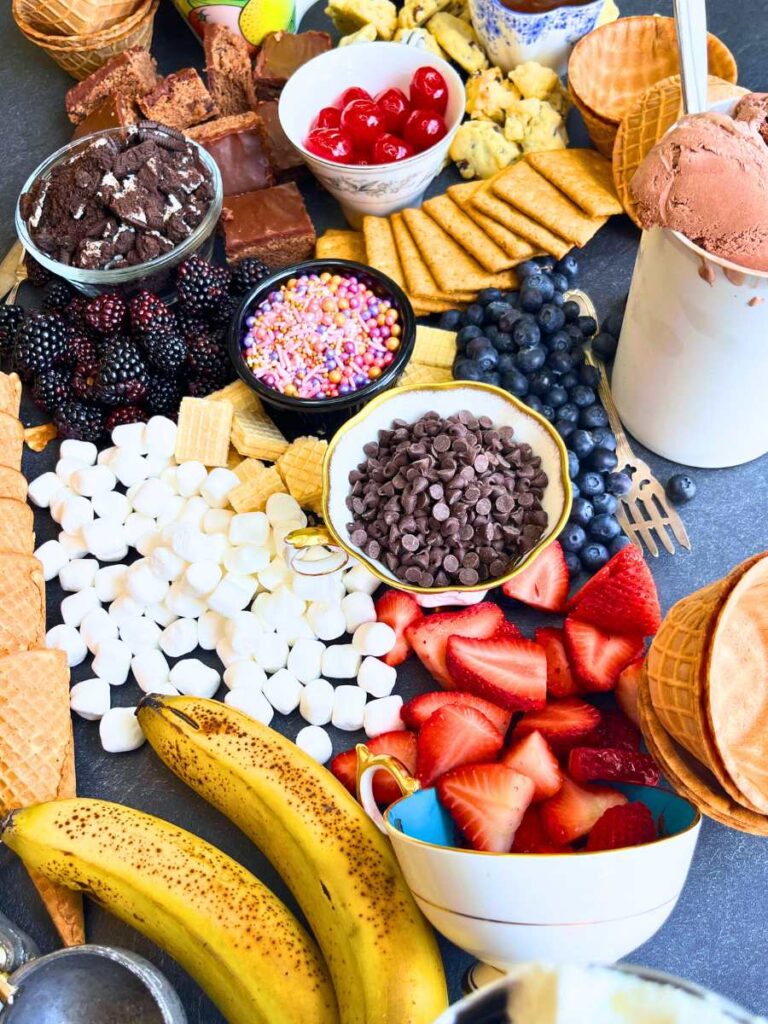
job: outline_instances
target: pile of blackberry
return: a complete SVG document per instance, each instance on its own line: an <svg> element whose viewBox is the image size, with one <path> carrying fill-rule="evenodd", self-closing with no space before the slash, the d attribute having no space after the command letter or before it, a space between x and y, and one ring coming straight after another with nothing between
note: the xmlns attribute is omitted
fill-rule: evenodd
<svg viewBox="0 0 768 1024"><path fill-rule="evenodd" d="M193 256L177 267L177 302L172 309L150 291L141 291L128 300L119 294L103 294L89 300L73 292L64 281L54 278L45 283L42 274L29 276L45 286L41 312L25 311L16 306L0 306L0 353L30 386L35 402L54 420L61 436L97 441L117 425L142 420L157 414L175 417L184 395L203 397L229 383L235 375L226 347L226 330L242 296L271 272L258 259L246 258L232 271Z"/></svg>
<svg viewBox="0 0 768 1024"><path fill-rule="evenodd" d="M601 332L593 317L582 315L577 302L566 300L566 292L574 287L579 265L571 254L559 262L549 258L528 261L517 267L520 291L484 290L467 310L443 313L440 326L457 332L457 354L453 370L455 379L484 382L503 388L551 421L566 444L574 499L570 520L559 537L571 575L595 572L629 542L616 519L620 496L628 492L632 479L618 467L615 438L598 395L599 371L585 361L584 346L591 341L592 351L604 361L614 358L624 308L608 316Z"/></svg>

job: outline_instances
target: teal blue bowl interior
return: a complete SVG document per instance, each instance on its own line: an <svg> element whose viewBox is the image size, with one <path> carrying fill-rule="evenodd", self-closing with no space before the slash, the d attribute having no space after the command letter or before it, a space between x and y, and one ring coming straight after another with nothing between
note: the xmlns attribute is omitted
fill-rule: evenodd
<svg viewBox="0 0 768 1024"><path fill-rule="evenodd" d="M420 791L395 803L387 814L388 821L397 830L411 838L437 846L461 847L460 838L449 814L440 804L434 787ZM668 790L645 786L615 783L614 788L624 793L630 800L644 803L652 812L661 837L668 837L686 830L693 825L697 817L697 811L690 803Z"/></svg>

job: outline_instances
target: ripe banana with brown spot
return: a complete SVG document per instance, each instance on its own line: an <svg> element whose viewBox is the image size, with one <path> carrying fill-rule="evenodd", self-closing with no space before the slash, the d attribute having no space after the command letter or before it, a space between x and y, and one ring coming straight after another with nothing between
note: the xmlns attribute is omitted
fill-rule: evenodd
<svg viewBox="0 0 768 1024"><path fill-rule="evenodd" d="M415 904L389 844L360 807L333 775L277 732L225 704L199 698L149 696L142 701L137 714L147 740L172 771L227 816L258 845L285 880L303 911L330 967L343 1024L431 1024L447 1006L445 978L434 935Z"/></svg>
<svg viewBox="0 0 768 1024"><path fill-rule="evenodd" d="M30 867L50 880L82 892L151 939L176 959L209 995L230 1024L331 1024L338 1021L337 1002L326 966L314 941L280 900L245 868L205 841L165 821L130 808L100 800L78 798L41 804L11 813L4 821L0 838Z"/></svg>

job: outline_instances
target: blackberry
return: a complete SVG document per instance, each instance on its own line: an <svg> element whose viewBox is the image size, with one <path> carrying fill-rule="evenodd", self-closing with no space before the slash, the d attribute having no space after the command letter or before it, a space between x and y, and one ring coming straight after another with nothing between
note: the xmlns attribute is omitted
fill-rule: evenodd
<svg viewBox="0 0 768 1024"><path fill-rule="evenodd" d="M215 266L195 255L180 264L177 273L177 292L180 306L186 311L206 315L213 315L218 307L227 295L230 278L229 272L224 268Z"/></svg>
<svg viewBox="0 0 768 1024"><path fill-rule="evenodd" d="M73 298L73 292L69 285L63 280L58 278L54 278L46 289L42 304L42 308L45 313L61 312L69 305Z"/></svg>
<svg viewBox="0 0 768 1024"><path fill-rule="evenodd" d="M127 340L121 340L112 345L103 353L97 377L98 396L101 401L108 405L133 404L144 398L149 377L146 365L137 345Z"/></svg>
<svg viewBox="0 0 768 1024"><path fill-rule="evenodd" d="M86 322L101 335L110 335L118 331L123 325L127 312L127 307L125 301L120 295L107 293L97 296L88 302L85 311Z"/></svg>
<svg viewBox="0 0 768 1024"><path fill-rule="evenodd" d="M230 292L237 297L241 297L272 273L270 269L260 260L254 257L246 257L238 262L233 270L230 285Z"/></svg>
<svg viewBox="0 0 768 1024"><path fill-rule="evenodd" d="M55 411L68 401L70 397L70 383L69 376L65 371L53 368L44 371L35 378L32 389L32 396L35 403L46 412L53 415Z"/></svg>
<svg viewBox="0 0 768 1024"><path fill-rule="evenodd" d="M133 332L141 337L151 330L171 330L175 325L175 317L162 300L152 293L144 289L131 299L130 306L130 319Z"/></svg>
<svg viewBox="0 0 768 1024"><path fill-rule="evenodd" d="M99 406L76 400L70 400L57 409L54 415L54 421L60 437L96 442L100 440L104 433L105 425L105 418L104 411Z"/></svg>
<svg viewBox="0 0 768 1024"><path fill-rule="evenodd" d="M179 309L176 314L179 331L186 340L188 335L194 337L206 331L208 328L206 321L199 316Z"/></svg>
<svg viewBox="0 0 768 1024"><path fill-rule="evenodd" d="M24 259L25 266L27 273L27 280L35 287L43 287L51 280L52 274L38 262L27 252Z"/></svg>
<svg viewBox="0 0 768 1024"><path fill-rule="evenodd" d="M217 327L228 328L238 308L241 300L235 296L227 296L218 306L215 312L209 316L209 323Z"/></svg>
<svg viewBox="0 0 768 1024"><path fill-rule="evenodd" d="M220 389L225 382L209 376L203 376L199 377L194 377L188 380L186 387L187 394L192 397L203 398Z"/></svg>
<svg viewBox="0 0 768 1024"><path fill-rule="evenodd" d="M94 365L98 363L99 353L98 346L92 337L85 333L77 332L68 342L66 358L69 365L74 367L83 364Z"/></svg>
<svg viewBox="0 0 768 1024"><path fill-rule="evenodd" d="M152 330L143 337L143 343L149 365L160 374L167 377L178 377L183 370L187 357L187 345L183 337L176 331L165 332Z"/></svg>
<svg viewBox="0 0 768 1024"><path fill-rule="evenodd" d="M88 301L83 295L75 295L70 302L62 312L64 319L74 328L81 331L87 329L87 323L85 317L85 313Z"/></svg>
<svg viewBox="0 0 768 1024"><path fill-rule="evenodd" d="M191 378L205 378L224 383L233 378L233 369L225 349L218 342L215 335L205 334L194 340L188 340L188 347L187 368Z"/></svg>
<svg viewBox="0 0 768 1024"><path fill-rule="evenodd" d="M43 371L52 367L64 357L71 329L58 314L44 314L24 320L16 332L13 356L14 365L23 379L28 380Z"/></svg>
<svg viewBox="0 0 768 1024"><path fill-rule="evenodd" d="M0 304L0 356L9 356L13 350L15 336L16 332L25 318L25 312L22 307L10 304Z"/></svg>
<svg viewBox="0 0 768 1024"><path fill-rule="evenodd" d="M98 387L98 362L94 361L90 363L86 362L78 364L74 369L71 376L70 386L73 393L77 398L92 401L97 401L99 392Z"/></svg>
<svg viewBox="0 0 768 1024"><path fill-rule="evenodd" d="M105 423L105 429L107 433L111 433L116 426L138 422L145 422L148 417L146 410L140 406L136 405L120 406L113 410L107 417Z"/></svg>
<svg viewBox="0 0 768 1024"><path fill-rule="evenodd" d="M155 415L164 415L175 419L177 415L182 396L181 386L177 381L157 376L150 378L144 400L149 413Z"/></svg>

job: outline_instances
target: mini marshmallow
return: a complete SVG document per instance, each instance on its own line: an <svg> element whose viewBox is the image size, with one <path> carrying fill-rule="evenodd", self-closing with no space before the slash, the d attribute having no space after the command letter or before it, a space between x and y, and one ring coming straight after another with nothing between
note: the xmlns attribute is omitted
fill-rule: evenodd
<svg viewBox="0 0 768 1024"><path fill-rule="evenodd" d="M148 472L148 477L162 479L162 475L165 470L169 468L175 468L175 463L167 454L160 452L149 452L143 457L145 458ZM175 496L176 492L175 483L171 488Z"/></svg>
<svg viewBox="0 0 768 1024"><path fill-rule="evenodd" d="M63 484L70 485L71 478L78 470L88 468L88 464L81 459L70 457L65 458L59 458L54 469L56 474Z"/></svg>
<svg viewBox="0 0 768 1024"><path fill-rule="evenodd" d="M205 534L207 549L206 559L215 561L221 564L225 561L228 553L231 549L225 533L218 533L214 534Z"/></svg>
<svg viewBox="0 0 768 1024"><path fill-rule="evenodd" d="M169 590L169 582L155 573L151 562L148 558L143 558L134 563L129 567L126 579L126 592L144 607L163 601Z"/></svg>
<svg viewBox="0 0 768 1024"><path fill-rule="evenodd" d="M52 519L56 522L60 524L65 510L70 499L77 497L74 492L67 486L62 483L60 488L52 497L50 503L50 514Z"/></svg>
<svg viewBox="0 0 768 1024"><path fill-rule="evenodd" d="M59 453L60 458L72 458L80 460L86 466L93 466L96 462L98 452L97 447L94 443L75 439L66 439L61 442Z"/></svg>
<svg viewBox="0 0 768 1024"><path fill-rule="evenodd" d="M331 721L335 692L333 687L326 679L316 678L306 684L302 693L299 710L301 715L309 724L318 726L327 724Z"/></svg>
<svg viewBox="0 0 768 1024"><path fill-rule="evenodd" d="M299 504L292 496L286 493L274 493L268 498L266 504L266 515L271 525L296 519L300 519L303 513Z"/></svg>
<svg viewBox="0 0 768 1024"><path fill-rule="evenodd" d="M136 547L141 538L148 534L154 534L157 529L154 519L137 512L131 512L124 521L124 534L127 544L131 547Z"/></svg>
<svg viewBox="0 0 768 1024"><path fill-rule="evenodd" d="M367 696L365 692L356 686L348 685L342 685L335 688L334 701L331 721L335 727L345 731L356 731L362 728L364 719L364 713Z"/></svg>
<svg viewBox="0 0 768 1024"><path fill-rule="evenodd" d="M271 541L275 552L285 554L288 548L287 537L296 530L300 530L306 526L306 517L302 520L292 520L276 524L273 528L271 536Z"/></svg>
<svg viewBox="0 0 768 1024"><path fill-rule="evenodd" d="M48 540L35 550L35 556L41 563L45 581L50 581L60 573L70 561L69 556L62 544L56 540Z"/></svg>
<svg viewBox="0 0 768 1024"><path fill-rule="evenodd" d="M363 727L368 737L373 738L384 733L405 729L401 716L401 709L403 705L403 698L398 695L394 695L372 700L366 705L364 713Z"/></svg>
<svg viewBox="0 0 768 1024"><path fill-rule="evenodd" d="M212 698L218 689L221 682L221 678L219 672L208 666L199 659L193 658L182 660L176 663L170 673L170 683L178 689L184 695L202 698Z"/></svg>
<svg viewBox="0 0 768 1024"><path fill-rule="evenodd" d="M84 618L79 627L80 634L91 653L95 653L98 644L106 638L118 638L118 625L103 607L97 607L90 611Z"/></svg>
<svg viewBox="0 0 768 1024"><path fill-rule="evenodd" d="M174 495L178 495L178 490L176 474L177 467L173 462L160 473L160 479L168 485L173 491Z"/></svg>
<svg viewBox="0 0 768 1024"><path fill-rule="evenodd" d="M275 634L263 634L260 639L254 659L259 666L267 673L276 672L286 666L289 651L287 642Z"/></svg>
<svg viewBox="0 0 768 1024"><path fill-rule="evenodd" d="M263 614L267 608L272 595L268 592L262 592L257 594L251 605L251 610L257 618L262 629L266 632L272 632L272 626Z"/></svg>
<svg viewBox="0 0 768 1024"><path fill-rule="evenodd" d="M153 551L149 559L152 570L154 574L170 583L182 577L186 568L186 562L172 551L172 549L161 544L153 549Z"/></svg>
<svg viewBox="0 0 768 1024"><path fill-rule="evenodd" d="M269 601L264 603L264 607L260 614L275 629L286 623L303 615L306 607L305 602L299 598L287 587L283 586L279 588L270 595Z"/></svg>
<svg viewBox="0 0 768 1024"><path fill-rule="evenodd" d="M206 559L209 551L208 542L209 538L196 527L188 523L174 523L169 527L170 533L170 545L175 554L187 562L194 562Z"/></svg>
<svg viewBox="0 0 768 1024"><path fill-rule="evenodd" d="M197 619L205 610L205 603L200 597L190 590L183 579L176 581L172 584L164 601L165 606L174 614L183 618Z"/></svg>
<svg viewBox="0 0 768 1024"><path fill-rule="evenodd" d="M150 557L156 547L160 546L161 542L161 537L159 529L155 528L142 533L137 539L134 546L137 552L144 557Z"/></svg>
<svg viewBox="0 0 768 1024"><path fill-rule="evenodd" d="M132 502L135 511L155 519L166 505L175 495L171 487L156 477L150 477L139 488Z"/></svg>
<svg viewBox="0 0 768 1024"><path fill-rule="evenodd" d="M360 668L361 657L350 644L328 646L323 654L321 670L324 677L334 678L355 678Z"/></svg>
<svg viewBox="0 0 768 1024"><path fill-rule="evenodd" d="M152 453L159 453L170 457L174 455L177 432L177 425L168 417L157 415L150 418L146 424L143 439L148 451Z"/></svg>
<svg viewBox="0 0 768 1024"><path fill-rule="evenodd" d="M209 608L228 618L233 616L237 612L243 610L253 597L257 586L255 579L251 577L227 573L209 597L208 602Z"/></svg>
<svg viewBox="0 0 768 1024"><path fill-rule="evenodd" d="M224 703L239 710L265 725L269 725L274 717L273 708L261 692L249 687L231 689L224 697Z"/></svg>
<svg viewBox="0 0 768 1024"><path fill-rule="evenodd" d="M127 566L121 564L102 567L95 573L93 585L101 602L106 603L113 601L123 592L127 571Z"/></svg>
<svg viewBox="0 0 768 1024"><path fill-rule="evenodd" d="M344 574L343 581L345 588L349 593L356 592L362 592L371 595L377 590L380 585L380 580L361 564L357 564L350 569Z"/></svg>
<svg viewBox="0 0 768 1024"><path fill-rule="evenodd" d="M127 556L128 546L124 525L116 520L103 518L88 523L83 528L83 535L89 551L100 561L114 562L121 561Z"/></svg>
<svg viewBox="0 0 768 1024"><path fill-rule="evenodd" d="M29 483L28 490L28 495L29 499L36 507L43 508L49 508L52 500L62 489L64 485L58 476L53 472L45 472Z"/></svg>
<svg viewBox="0 0 768 1024"><path fill-rule="evenodd" d="M301 729L297 735L295 742L297 747L321 764L325 764L331 758L333 751L332 743L327 731L317 725L310 725Z"/></svg>
<svg viewBox="0 0 768 1024"><path fill-rule="evenodd" d="M81 530L74 533L68 533L62 530L58 535L58 541L70 559L84 557L89 553Z"/></svg>
<svg viewBox="0 0 768 1024"><path fill-rule="evenodd" d="M217 644L224 636L224 628L228 620L225 619L217 613L206 609L199 618L198 623L198 642L200 647L205 650L214 650Z"/></svg>
<svg viewBox="0 0 768 1024"><path fill-rule="evenodd" d="M299 640L315 640L316 637L305 616L300 616L280 624L276 632L280 636L291 646L295 645Z"/></svg>
<svg viewBox="0 0 768 1024"><path fill-rule="evenodd" d="M112 685L121 685L125 683L130 669L132 654L130 647L121 639L107 638L98 643L92 665L92 669L96 676L105 680Z"/></svg>
<svg viewBox="0 0 768 1024"><path fill-rule="evenodd" d="M247 545L238 547L229 548L226 552L223 559L226 569L237 574L247 575L257 573L268 566L270 558L267 548Z"/></svg>
<svg viewBox="0 0 768 1024"><path fill-rule="evenodd" d="M128 594L122 593L109 605L108 612L110 616L119 628L126 622L133 618L140 618L143 612L143 606Z"/></svg>
<svg viewBox="0 0 768 1024"><path fill-rule="evenodd" d="M72 534L82 530L85 537L85 528L93 525L94 515L93 506L87 498L78 495L66 496L63 501L60 515L58 521L65 532Z"/></svg>
<svg viewBox="0 0 768 1024"><path fill-rule="evenodd" d="M321 640L329 641L341 637L346 631L344 614L338 605L321 602L313 602L307 610L307 619L316 636Z"/></svg>
<svg viewBox="0 0 768 1024"><path fill-rule="evenodd" d="M136 717L136 707L116 707L110 709L102 718L99 724L99 735L103 749L109 753L120 753L132 751L142 746L145 741L143 733ZM122 429L118 426L115 430Z"/></svg>
<svg viewBox="0 0 768 1024"><path fill-rule="evenodd" d="M241 689L250 688L260 692L267 681L267 676L263 669L252 660L243 659L232 663L224 672L224 683L231 689Z"/></svg>
<svg viewBox="0 0 768 1024"><path fill-rule="evenodd" d="M202 596L211 593L222 579L222 571L218 564L213 561L204 560L199 562L194 562L187 566L184 577L188 587L195 595Z"/></svg>
<svg viewBox="0 0 768 1024"><path fill-rule="evenodd" d="M269 535L270 525L266 515L262 512L252 512L233 515L229 525L228 536L229 542L233 545L250 545L263 548Z"/></svg>
<svg viewBox="0 0 768 1024"><path fill-rule="evenodd" d="M287 581L291 575L290 570L285 562L282 558L277 557L272 559L266 567L258 572L257 575L260 586L269 591L275 591Z"/></svg>
<svg viewBox="0 0 768 1024"><path fill-rule="evenodd" d="M390 695L397 681L397 673L395 668L372 656L366 656L363 661L357 676L358 685L374 698L383 698Z"/></svg>
<svg viewBox="0 0 768 1024"><path fill-rule="evenodd" d="M223 636L218 642L215 649L218 657L226 669L238 662L243 660L247 660L247 656L236 652L232 648L230 644Z"/></svg>
<svg viewBox="0 0 768 1024"><path fill-rule="evenodd" d="M148 450L145 439L145 424L140 422L117 425L112 431L111 438L113 445L119 448L126 448L144 454Z"/></svg>
<svg viewBox="0 0 768 1024"><path fill-rule="evenodd" d="M168 501L156 519L158 529L161 529L170 523L175 522L185 509L187 499L175 493Z"/></svg>
<svg viewBox="0 0 768 1024"><path fill-rule="evenodd" d="M164 629L160 636L160 646L164 653L170 657L176 658L191 653L197 645L198 635L197 621L192 618L180 618Z"/></svg>
<svg viewBox="0 0 768 1024"><path fill-rule="evenodd" d="M299 705L303 687L296 677L285 668L281 668L272 675L263 686L264 695L275 710L284 715L291 714Z"/></svg>
<svg viewBox="0 0 768 1024"><path fill-rule="evenodd" d="M124 523L130 514L131 508L127 498L124 494L116 491L106 491L94 495L92 501L94 512L97 517L108 518Z"/></svg>
<svg viewBox="0 0 768 1024"><path fill-rule="evenodd" d="M210 534L228 533L230 523L235 513L228 509L209 509L206 512L203 518L202 528L205 533Z"/></svg>
<svg viewBox="0 0 768 1024"><path fill-rule="evenodd" d="M199 491L212 508L224 508L227 504L227 495L240 484L240 480L234 472L225 468L218 467L211 470Z"/></svg>
<svg viewBox="0 0 768 1024"><path fill-rule="evenodd" d="M95 721L99 720L109 711L111 702L111 693L109 683L99 678L92 678L75 684L70 691L70 704L71 710L82 718L89 721Z"/></svg>
<svg viewBox="0 0 768 1024"><path fill-rule="evenodd" d="M60 606L62 618L65 624L78 628L86 615L91 611L102 606L94 587L87 587L63 599Z"/></svg>
<svg viewBox="0 0 768 1024"><path fill-rule="evenodd" d="M93 586L95 575L99 568L99 564L96 559L88 558L79 558L71 561L60 570L59 577L60 585L64 591L77 592Z"/></svg>
<svg viewBox="0 0 768 1024"><path fill-rule="evenodd" d="M185 506L177 518L177 522L189 523L197 529L202 530L203 526L203 522L206 512L210 511L205 499L198 495L185 499Z"/></svg>
<svg viewBox="0 0 768 1024"><path fill-rule="evenodd" d="M77 470L71 475L69 484L75 492L85 497L89 497L113 491L116 485L116 477L110 468L104 465L90 466Z"/></svg>
<svg viewBox="0 0 768 1024"><path fill-rule="evenodd" d="M362 655L371 655L377 657L383 656L391 651L396 642L396 635L392 627L383 622L369 622L362 625L356 629L352 639L352 644L355 650Z"/></svg>
<svg viewBox="0 0 768 1024"><path fill-rule="evenodd" d="M341 601L341 609L345 617L346 631L351 634L355 632L359 626L369 622L375 622L377 617L375 607L371 596L360 591L347 594Z"/></svg>
<svg viewBox="0 0 768 1024"><path fill-rule="evenodd" d="M226 621L224 629L224 636L231 646L234 652L247 656L255 655L260 639L263 634L260 621L254 613L247 611L241 611Z"/></svg>
<svg viewBox="0 0 768 1024"><path fill-rule="evenodd" d="M336 582L336 574L331 573L314 575L304 570L298 571L305 560L303 558L300 562L294 561L291 575L290 586L294 593L305 601L323 603L334 603L337 591Z"/></svg>
<svg viewBox="0 0 768 1024"><path fill-rule="evenodd" d="M111 466L112 462L120 450L113 446L103 449L98 453L96 461L97 465L104 465Z"/></svg>
<svg viewBox="0 0 768 1024"><path fill-rule="evenodd" d="M288 656L287 665L288 670L292 672L300 682L307 683L318 678L321 672L322 657L326 646L318 640L308 639L298 639Z"/></svg>
<svg viewBox="0 0 768 1024"><path fill-rule="evenodd" d="M156 688L168 682L170 670L166 659L162 652L156 649L148 649L136 654L131 661L131 671L140 689L146 693L161 692Z"/></svg>
<svg viewBox="0 0 768 1024"><path fill-rule="evenodd" d="M119 449L109 463L109 467L123 486L129 488L140 483L146 479L148 474L148 469L146 461L140 453L126 449Z"/></svg>
<svg viewBox="0 0 768 1024"><path fill-rule="evenodd" d="M156 604L148 605L144 611L145 616L155 622L162 628L166 627L176 620L179 616L168 608L164 602Z"/></svg>
<svg viewBox="0 0 768 1024"><path fill-rule="evenodd" d="M185 497L190 497L200 492L200 489L206 480L208 475L206 467L200 462L191 460L183 462L177 467L176 474L177 487L179 494Z"/></svg>
<svg viewBox="0 0 768 1024"><path fill-rule="evenodd" d="M145 651L157 649L161 632L160 626L148 617L130 618L120 626L120 637L130 648L132 655L137 655Z"/></svg>
<svg viewBox="0 0 768 1024"><path fill-rule="evenodd" d="M61 624L54 627L47 631L45 638L45 647L64 651L67 655L69 667L74 667L82 663L86 658L88 651L85 643L77 629L73 625Z"/></svg>

